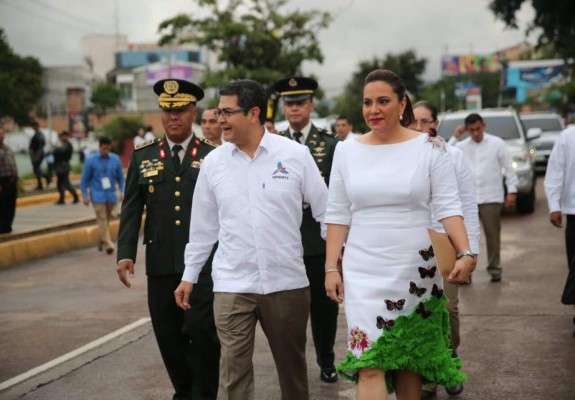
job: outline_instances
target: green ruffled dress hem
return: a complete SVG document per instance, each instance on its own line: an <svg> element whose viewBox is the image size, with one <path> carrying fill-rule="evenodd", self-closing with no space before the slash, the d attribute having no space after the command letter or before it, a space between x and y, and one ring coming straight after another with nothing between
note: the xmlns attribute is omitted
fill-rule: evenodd
<svg viewBox="0 0 575 400"><path fill-rule="evenodd" d="M440 298L434 297L421 303L430 314L426 318L422 318L422 313L415 310L409 315L398 317L390 330L385 330L375 343L358 358L351 351L347 352L346 357L338 366L337 371L342 377L357 383L359 377L358 370L362 368L376 368L386 372L386 381L389 394L393 392L393 371L406 369L421 375L424 383L436 384L448 387L464 382L467 378L466 374L459 372L462 366L461 360L452 356L449 338L450 329L449 320L449 314L445 307L446 296Z"/></svg>

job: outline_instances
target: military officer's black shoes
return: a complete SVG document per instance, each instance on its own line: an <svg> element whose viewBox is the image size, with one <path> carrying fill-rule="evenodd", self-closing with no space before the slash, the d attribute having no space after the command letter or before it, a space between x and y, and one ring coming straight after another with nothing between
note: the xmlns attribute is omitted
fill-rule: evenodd
<svg viewBox="0 0 575 400"><path fill-rule="evenodd" d="M337 382L338 378L335 367L332 365L329 366L321 368L320 378L323 382L330 383Z"/></svg>
<svg viewBox="0 0 575 400"><path fill-rule="evenodd" d="M501 273L497 272L495 272L491 274L491 282L500 282L502 278Z"/></svg>

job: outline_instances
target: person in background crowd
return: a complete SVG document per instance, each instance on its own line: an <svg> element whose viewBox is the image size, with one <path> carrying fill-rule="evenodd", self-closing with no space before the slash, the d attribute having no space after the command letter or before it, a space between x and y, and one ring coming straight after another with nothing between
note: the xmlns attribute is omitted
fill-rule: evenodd
<svg viewBox="0 0 575 400"><path fill-rule="evenodd" d="M303 263L301 234L302 204L309 204L316 219L322 223L327 197L327 188L307 148L277 135L271 134L263 127L267 105L266 91L262 85L252 80L237 80L220 90L219 107L216 114L223 129L225 143L207 156L200 172L193 201L189 237L185 252L185 269L181 284L175 292L176 302L183 309L192 309L197 305L187 300L197 289L197 279L213 245L219 240L213 264L215 321L222 347L219 400L250 400L254 398L253 365L252 360L257 320L266 335L277 369L282 399L307 400L309 396L306 356L306 331L310 303L309 284Z"/></svg>
<svg viewBox="0 0 575 400"><path fill-rule="evenodd" d="M559 228L563 226L562 212L566 216L565 239L567 262L569 272L561 300L565 304L575 304L575 127L569 127L561 133L553 148L548 161L544 184L549 210L549 219L551 224ZM575 325L575 316L572 321Z"/></svg>
<svg viewBox="0 0 575 400"><path fill-rule="evenodd" d="M0 234L3 234L12 232L12 225L15 215L18 186L18 173L14 155L10 147L5 144L5 132L4 128L0 126Z"/></svg>
<svg viewBox="0 0 575 400"><path fill-rule="evenodd" d="M44 134L40 131L38 122L34 121L32 125L34 132L29 144L29 152L33 169L37 182L36 190L43 190L42 178L46 178L46 184L50 185L51 181L51 177L47 174L42 171L41 166L45 156L44 149L46 142Z"/></svg>
<svg viewBox="0 0 575 400"><path fill-rule="evenodd" d="M57 176L57 187L60 195L59 200L54 204L61 205L65 205L65 191L67 190L73 195L73 203L75 204L79 202L79 197L75 189L72 185L69 179L69 175L71 170L71 166L70 162L73 152L73 147L69 140L69 134L67 131L63 131L58 135L61 142L60 146L54 148L53 152L56 176Z"/></svg>
<svg viewBox="0 0 575 400"><path fill-rule="evenodd" d="M480 227L476 197L474 177L462 151L453 146L446 146L447 152L450 156L454 166L462 208L465 226L468 236L471 250L475 255L479 254ZM460 344L460 334L458 286L449 282L447 277L443 277L444 292L448 300L446 307L449 313L451 329L450 336L451 347L454 357L458 357L457 350ZM436 107L431 103L424 101L419 101L413 105L414 120L411 129L427 134L431 132L435 134L438 124ZM428 399L435 397L437 385L424 385L421 398ZM462 383L445 389L450 396L460 395L464 389ZM440 223L434 222L432 227L437 231L444 231Z"/></svg>
<svg viewBox="0 0 575 400"><path fill-rule="evenodd" d="M105 250L108 254L112 254L114 250L114 245L112 241L109 228L109 224L112 217L112 213L117 203L118 199L116 191L116 183L120 193L119 200L123 201L124 185L124 178L122 166L119 158L116 154L111 152L111 140L107 137L100 137L99 142L99 151L91 156L87 159L83 169L81 181L81 190L83 199L83 203L87 206L92 202L95 212L99 230L99 239L98 250Z"/></svg>
<svg viewBox="0 0 575 400"><path fill-rule="evenodd" d="M379 69L371 72L366 76L363 94L363 116L371 131L354 140L344 141L337 146L331 176L326 216L327 244L325 287L330 298L338 303L344 302L348 327L348 352L337 371L344 377L357 382L356 400L387 399L387 393L395 390L397 400L419 400L423 381L451 387L463 382L467 377L459 371L461 364L458 358L453 358L446 339L449 329L446 301L427 229L431 224L432 218L441 223L459 254L448 280L454 283L466 283L475 265L475 258L470 250L462 215L454 168L441 137L421 134L408 128L414 120L411 104L401 77L391 71ZM337 264L345 241L345 248L341 269Z"/></svg>
<svg viewBox="0 0 575 400"><path fill-rule="evenodd" d="M465 118L464 125L458 126L449 142L462 150L474 174L476 194L476 200L478 204L479 217L484 229L487 246L488 265L487 270L491 275L491 282L499 282L502 278L502 268L500 264L501 230L501 212L503 207L512 208L516 206L516 198L518 178L512 165L510 152L502 139L497 136L485 132L485 123L479 114L473 113ZM460 142L458 142L465 131L469 131L469 137ZM504 194L502 182L504 175L508 194Z"/></svg>
<svg viewBox="0 0 575 400"><path fill-rule="evenodd" d="M356 134L352 132L354 126L351 124L346 116L341 115L337 117L335 126L336 134L343 140L349 140L361 135Z"/></svg>
<svg viewBox="0 0 575 400"><path fill-rule="evenodd" d="M146 131L144 137L146 140L147 141L152 140L156 138L155 135L153 131L153 127L150 125L149 124L146 128Z"/></svg>
<svg viewBox="0 0 575 400"><path fill-rule="evenodd" d="M140 146L148 141L149 140L145 138L145 134L146 134L145 130L143 127L139 127L137 131L137 135L135 136L133 141L134 147L135 148Z"/></svg>
<svg viewBox="0 0 575 400"><path fill-rule="evenodd" d="M175 393L173 399L192 399L215 400L217 396L219 369L220 347L214 323L212 267L213 246L209 247L212 254L201 267L198 283L191 299L192 309L184 312L174 303L174 291L180 283L184 269L184 251L188 238L192 199L203 159L214 149L213 145L193 134L192 125L196 118L196 102L203 98L204 92L200 87L188 81L176 79L159 80L153 87L158 99L165 136L143 144L133 152L128 170L125 197L120 218L117 258L117 272L120 280L128 289L131 285L129 280L134 274L142 217L145 209L144 243L146 247L145 267L148 286L148 305L156 340Z"/></svg>
<svg viewBox="0 0 575 400"><path fill-rule="evenodd" d="M222 144L222 129L214 113L217 108L213 107L207 109L203 111L201 118L201 127L204 138L206 139L215 145L218 146Z"/></svg>
<svg viewBox="0 0 575 400"><path fill-rule="evenodd" d="M304 208L301 229L304 251L304 262L308 278L310 282L311 298L310 312L312 333L316 354L316 361L320 368L320 378L323 382L330 383L334 382L338 379L334 363L334 348L337 326L339 307L325 296L323 267L325 263L325 242L320 233L320 224L314 219L309 208ZM303 77L291 77L277 82L273 88L282 95L284 113L290 125L288 129L278 134L306 145L309 149L324 180L328 186L330 177L334 151L339 139L329 131L315 127L310 118L311 113L314 109L313 94L319 85L315 80Z"/></svg>
<svg viewBox="0 0 575 400"><path fill-rule="evenodd" d="M271 119L266 119L264 123L265 128L271 133L273 134L277 134L278 133L275 127L274 121Z"/></svg>

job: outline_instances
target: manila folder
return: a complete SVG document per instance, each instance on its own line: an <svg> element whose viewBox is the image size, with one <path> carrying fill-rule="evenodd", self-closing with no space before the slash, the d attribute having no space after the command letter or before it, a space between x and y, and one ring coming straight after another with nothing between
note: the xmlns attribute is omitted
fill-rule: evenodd
<svg viewBox="0 0 575 400"><path fill-rule="evenodd" d="M446 233L438 232L432 229L428 229L436 261L441 275L445 277L449 276L454 267L456 260L457 251Z"/></svg>

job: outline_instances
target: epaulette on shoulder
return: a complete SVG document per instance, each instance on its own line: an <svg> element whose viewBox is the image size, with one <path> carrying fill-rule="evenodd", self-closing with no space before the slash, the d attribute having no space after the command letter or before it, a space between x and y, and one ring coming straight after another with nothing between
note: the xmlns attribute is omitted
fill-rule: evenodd
<svg viewBox="0 0 575 400"><path fill-rule="evenodd" d="M288 130L281 130L283 131L278 131L277 134L284 137L289 137L288 134Z"/></svg>
<svg viewBox="0 0 575 400"><path fill-rule="evenodd" d="M202 138L198 138L201 142L206 144L215 148L219 146L216 143L212 142L207 139L200 137Z"/></svg>
<svg viewBox="0 0 575 400"><path fill-rule="evenodd" d="M143 148L147 147L155 143L160 141L160 139L156 138L155 139L151 139L145 142L135 146L135 150L139 150Z"/></svg>
<svg viewBox="0 0 575 400"><path fill-rule="evenodd" d="M332 131L322 128L317 128L319 134L323 135L328 136L334 139L338 139L339 137L337 134L332 132Z"/></svg>

